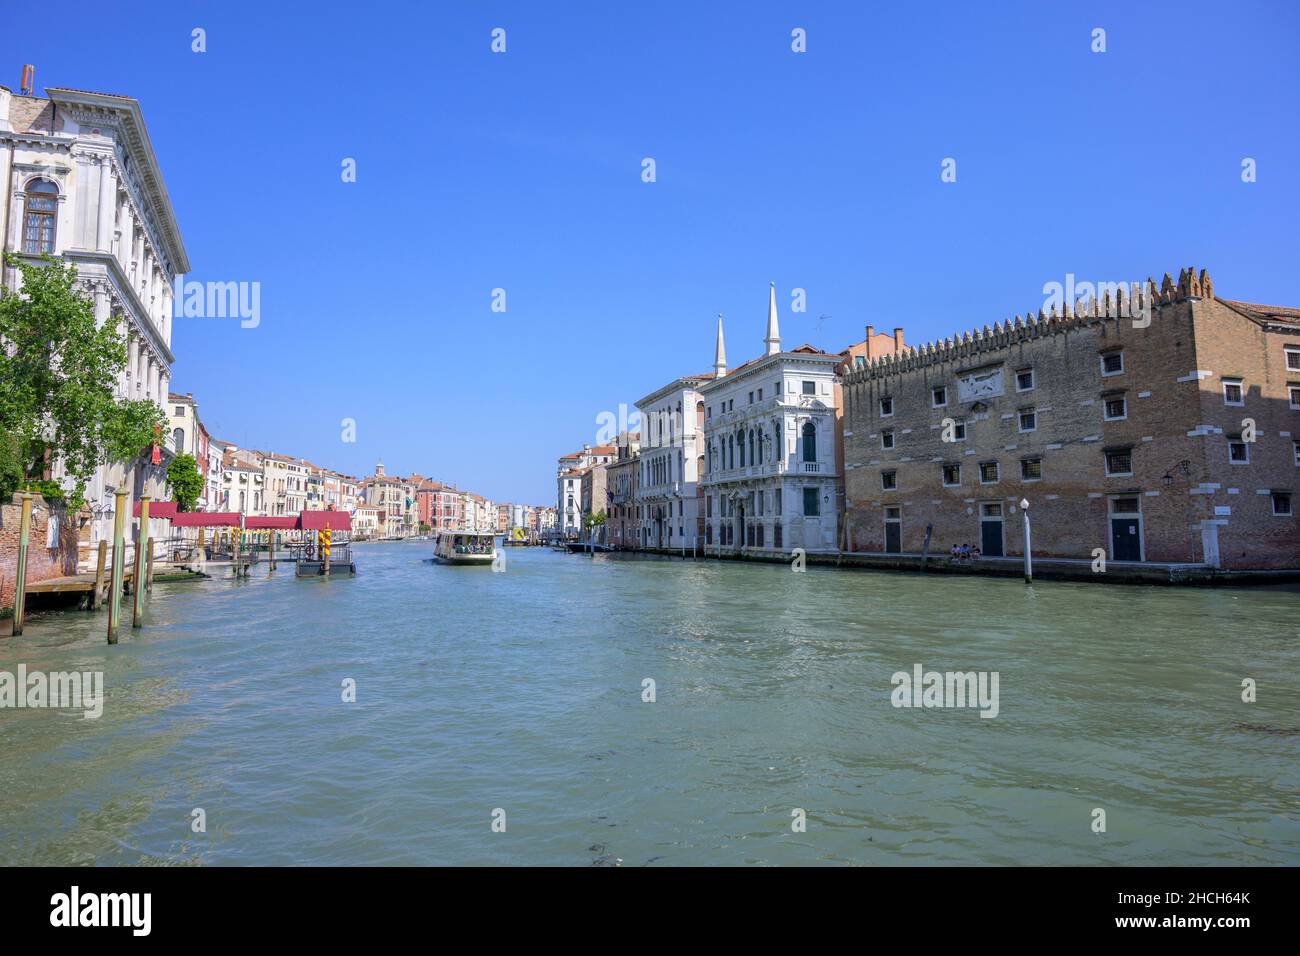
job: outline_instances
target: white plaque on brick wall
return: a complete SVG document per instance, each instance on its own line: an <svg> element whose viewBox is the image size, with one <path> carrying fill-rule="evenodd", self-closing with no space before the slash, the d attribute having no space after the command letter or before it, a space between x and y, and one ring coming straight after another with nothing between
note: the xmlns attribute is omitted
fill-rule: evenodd
<svg viewBox="0 0 1300 956"><path fill-rule="evenodd" d="M958 379L959 397L962 402L971 402L983 398L999 396L1003 394L1003 372L1001 368L990 370L983 370L967 374Z"/></svg>

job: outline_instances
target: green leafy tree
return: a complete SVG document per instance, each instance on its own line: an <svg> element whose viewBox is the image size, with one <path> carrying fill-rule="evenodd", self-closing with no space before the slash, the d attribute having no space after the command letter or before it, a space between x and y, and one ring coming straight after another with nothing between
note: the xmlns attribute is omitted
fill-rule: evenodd
<svg viewBox="0 0 1300 956"><path fill-rule="evenodd" d="M187 454L178 454L168 465L167 478L172 490L173 499L181 512L189 512L193 510L203 489L204 479L198 468L194 456Z"/></svg>
<svg viewBox="0 0 1300 956"><path fill-rule="evenodd" d="M76 267L44 255L42 264L32 265L9 254L4 261L21 270L22 291L0 293L0 339L7 347L0 350L0 435L7 435L23 477L38 480L52 461L59 458L74 486L68 503L80 508L87 482L103 462L129 462L142 454L167 425L163 410L149 400L117 399L113 390L127 360L126 343L114 322L96 328L92 303L76 286ZM0 465L6 454L0 449Z"/></svg>
<svg viewBox="0 0 1300 956"><path fill-rule="evenodd" d="M606 513L603 511L595 513L587 513L584 517L583 522L585 527L590 528L606 524Z"/></svg>

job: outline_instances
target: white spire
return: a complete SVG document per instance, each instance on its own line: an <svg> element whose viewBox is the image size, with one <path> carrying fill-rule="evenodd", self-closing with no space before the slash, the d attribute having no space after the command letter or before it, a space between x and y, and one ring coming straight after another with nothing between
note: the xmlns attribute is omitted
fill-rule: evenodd
<svg viewBox="0 0 1300 956"><path fill-rule="evenodd" d="M715 372L715 377L720 378L726 374L726 361L723 331L723 318L721 313L718 313L718 322L714 368Z"/></svg>
<svg viewBox="0 0 1300 956"><path fill-rule="evenodd" d="M770 289L769 305L766 336L765 341L767 347L766 354L773 355L781 352L781 344L778 323L775 289L774 281Z"/></svg>

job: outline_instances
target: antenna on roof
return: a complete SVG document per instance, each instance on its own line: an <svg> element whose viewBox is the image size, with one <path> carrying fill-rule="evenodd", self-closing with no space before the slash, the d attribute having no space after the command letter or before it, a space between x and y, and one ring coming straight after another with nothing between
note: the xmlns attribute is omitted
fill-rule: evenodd
<svg viewBox="0 0 1300 956"><path fill-rule="evenodd" d="M20 88L20 95L27 96L33 95L34 85L34 71L35 69L33 64L24 64L21 71Z"/></svg>

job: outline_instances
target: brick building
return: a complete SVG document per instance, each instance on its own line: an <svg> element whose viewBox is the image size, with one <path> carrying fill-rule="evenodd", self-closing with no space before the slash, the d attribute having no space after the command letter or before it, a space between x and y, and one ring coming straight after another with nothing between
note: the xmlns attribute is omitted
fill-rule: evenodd
<svg viewBox="0 0 1300 956"><path fill-rule="evenodd" d="M1023 554L1020 500L1030 502L1034 555L1091 559L1100 548L1109 560L1194 563L1233 569L1300 567L1300 542L1293 500L1300 479L1300 311L1217 298L1208 274L1184 269L1176 285L1167 274L1158 292L1153 283L1070 307L1010 321L862 364L843 376L847 551L920 552L931 527L930 553L946 554L953 543L979 545L985 554Z"/></svg>

